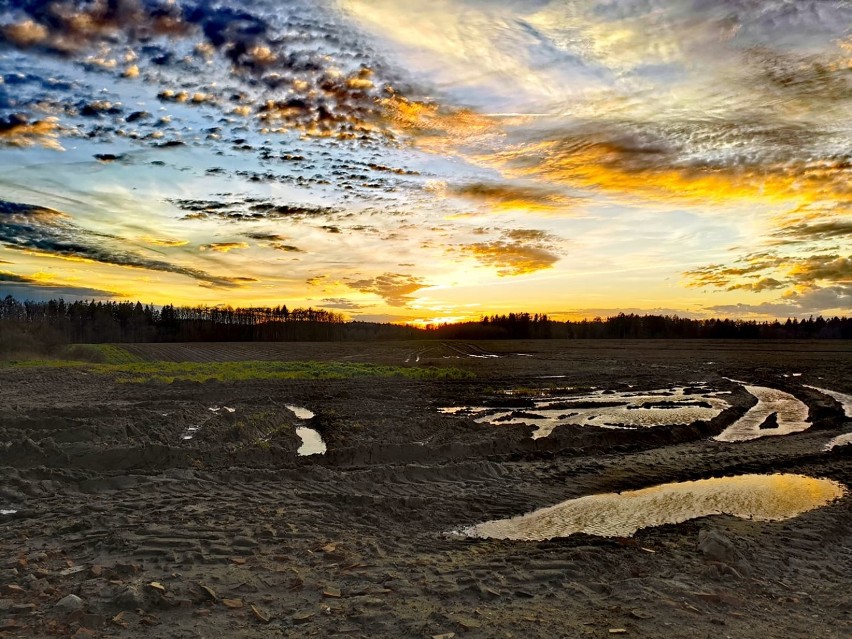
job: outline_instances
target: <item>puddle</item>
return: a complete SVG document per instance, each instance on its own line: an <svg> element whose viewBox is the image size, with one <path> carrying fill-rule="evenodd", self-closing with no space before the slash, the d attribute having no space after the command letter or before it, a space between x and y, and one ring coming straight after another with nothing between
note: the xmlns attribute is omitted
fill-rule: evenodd
<svg viewBox="0 0 852 639"><path fill-rule="evenodd" d="M221 409L229 413L233 413L236 412L236 409L231 407L223 406L222 407L214 406L215 407L210 407L208 410L214 413L218 413Z"/></svg>
<svg viewBox="0 0 852 639"><path fill-rule="evenodd" d="M758 399L757 403L742 417L713 439L717 441L728 442L746 441L768 436L785 435L800 432L809 428L811 424L808 420L808 407L802 402L788 393L775 389L750 385L743 383L744 389ZM778 426L760 428L773 415Z"/></svg>
<svg viewBox="0 0 852 639"><path fill-rule="evenodd" d="M14 509L0 509L0 515L10 515L14 514L18 512L18 510Z"/></svg>
<svg viewBox="0 0 852 639"><path fill-rule="evenodd" d="M852 418L852 395L850 395L838 392L813 386L805 385L805 387L814 390L831 397L841 404L846 417Z"/></svg>
<svg viewBox="0 0 852 639"><path fill-rule="evenodd" d="M479 423L488 423L496 426L528 424L536 427L531 438L536 439L548 436L559 425L590 425L608 428L634 428L677 425L710 420L731 405L719 396L724 393L696 387L677 387L673 388L644 392L619 392L599 390L585 395L570 395L527 398L524 407L510 408L499 408L484 406L455 406L438 409L441 413L468 417Z"/></svg>
<svg viewBox="0 0 852 639"><path fill-rule="evenodd" d="M594 495L573 499L520 516L507 519L489 521L459 530L460 534L471 537L537 541L566 536L580 532L605 537L624 537L633 535L639 529L667 524L674 524L705 516L723 514L761 521L775 521L787 519L828 504L844 495L845 487L836 481L791 474L753 475L747 475L665 484L634 491Z"/></svg>
<svg viewBox="0 0 852 639"><path fill-rule="evenodd" d="M324 454L327 449L326 445L318 431L312 428L306 427L296 427L296 434L302 439L302 444L297 451L298 456L306 456L320 454Z"/></svg>
<svg viewBox="0 0 852 639"><path fill-rule="evenodd" d="M313 412L303 407L295 406L297 405L286 404L285 407L289 410L299 419L306 420L311 419L316 415Z"/></svg>

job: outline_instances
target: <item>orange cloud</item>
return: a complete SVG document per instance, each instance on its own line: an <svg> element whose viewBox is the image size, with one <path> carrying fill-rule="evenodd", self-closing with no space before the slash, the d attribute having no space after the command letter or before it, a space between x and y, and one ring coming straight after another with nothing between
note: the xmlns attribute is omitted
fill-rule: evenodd
<svg viewBox="0 0 852 639"><path fill-rule="evenodd" d="M533 185L520 185L507 182L499 182L487 183L479 182L453 186L448 189L449 194L487 205L492 210L500 211L505 210L522 210L542 212L551 212L563 210L577 201L556 190Z"/></svg>
<svg viewBox="0 0 852 639"><path fill-rule="evenodd" d="M27 117L19 114L15 114L5 118L0 118L0 144L19 147L28 147L38 144L48 148L63 150L57 139L59 130L58 120L52 117L30 122Z"/></svg>
<svg viewBox="0 0 852 639"><path fill-rule="evenodd" d="M806 203L825 201L852 205L852 168L841 161L818 161L790 164L743 167L729 166L678 166L667 152L655 149L633 149L609 142L574 140L547 140L522 146L490 156L479 156L479 160L502 169L510 177L543 179L551 183L627 194L654 200L685 201L691 203L721 203L738 199L769 202L786 202L797 200Z"/></svg>
<svg viewBox="0 0 852 639"><path fill-rule="evenodd" d="M218 242L202 245L198 248L202 251L210 250L216 252L226 253L232 250L249 249L249 244L245 242Z"/></svg>

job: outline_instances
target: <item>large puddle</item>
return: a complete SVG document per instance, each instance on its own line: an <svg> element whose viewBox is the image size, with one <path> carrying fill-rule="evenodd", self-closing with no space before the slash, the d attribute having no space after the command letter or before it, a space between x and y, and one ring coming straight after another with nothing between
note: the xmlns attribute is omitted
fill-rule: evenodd
<svg viewBox="0 0 852 639"><path fill-rule="evenodd" d="M765 387L743 384L745 389L758 399L757 403L742 417L713 439L717 441L728 442L746 441L768 436L777 436L800 432L809 428L811 424L808 420L808 407L802 402L788 393L775 389Z"/></svg>
<svg viewBox="0 0 852 639"><path fill-rule="evenodd" d="M700 385L642 392L619 392L599 390L583 395L549 396L545 398L531 398L532 406L521 408L498 408L483 406L455 406L438 409L442 413L468 417L479 423L488 423L496 426L528 424L537 427L531 436L536 439L548 436L559 425L589 425L610 428L635 428L684 424L713 419L723 410L729 407L729 403L719 396L727 393L709 390Z"/></svg>
<svg viewBox="0 0 852 639"><path fill-rule="evenodd" d="M507 519L489 521L463 529L459 533L472 537L538 541L580 533L609 537L626 537L643 528L678 523L705 516L724 514L761 521L775 521L787 519L828 504L844 495L845 487L836 481L791 474L753 475L747 475L665 484L634 491L594 495L573 499L520 516Z"/></svg>

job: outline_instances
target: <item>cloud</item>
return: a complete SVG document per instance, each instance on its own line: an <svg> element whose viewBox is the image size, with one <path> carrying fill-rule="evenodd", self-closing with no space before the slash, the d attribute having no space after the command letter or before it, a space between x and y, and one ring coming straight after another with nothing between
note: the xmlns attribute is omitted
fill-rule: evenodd
<svg viewBox="0 0 852 639"><path fill-rule="evenodd" d="M226 253L235 250L249 249L249 244L245 242L216 242L202 245L198 248L202 251L210 250L215 252Z"/></svg>
<svg viewBox="0 0 852 639"><path fill-rule="evenodd" d="M499 277L522 275L550 268L559 261L560 257L553 250L560 239L546 231L535 229L509 229L502 232L501 239L486 242L482 242L460 245L451 250L472 258L484 265L496 268Z"/></svg>
<svg viewBox="0 0 852 639"><path fill-rule="evenodd" d="M793 292L775 301L753 304L742 303L723 305L716 305L707 307L711 312L743 317L751 315L776 318L808 316L814 314L829 314L848 315L849 308L852 307L852 285L835 285L837 286L818 287L801 293Z"/></svg>
<svg viewBox="0 0 852 639"><path fill-rule="evenodd" d="M723 288L727 290L748 290L756 292L785 288L792 290L800 290L817 288L819 282L844 283L852 282L852 258L833 254L819 254L808 256L783 255L772 251L751 254L736 260L729 266L717 264L687 271L685 275L687 286L698 288L702 287Z"/></svg>
<svg viewBox="0 0 852 639"><path fill-rule="evenodd" d="M174 199L167 200L172 204L189 213L182 218L186 220L194 220L217 219L236 222L257 222L266 220L289 219L301 219L319 217L329 217L339 212L339 208L319 205L305 205L290 203L284 204L253 198L226 200Z"/></svg>
<svg viewBox="0 0 852 639"><path fill-rule="evenodd" d="M115 246L115 237L88 231L74 224L68 215L62 212L44 207L0 200L0 243L14 249L36 252L67 259L81 259L119 266L174 273L187 276L212 285L230 287L238 285L236 278L214 276L202 270L149 258L132 251Z"/></svg>
<svg viewBox="0 0 852 639"><path fill-rule="evenodd" d="M41 120L30 121L26 115L20 114L14 114L4 117L0 117L0 144L19 147L28 147L36 144L57 150L63 150L58 141L59 128L58 119L51 117Z"/></svg>
<svg viewBox="0 0 852 639"><path fill-rule="evenodd" d="M451 186L447 189L449 194L489 206L493 210L522 210L548 212L566 209L578 200L551 188L532 185L521 185L508 182L494 182L490 183L478 182Z"/></svg>
<svg viewBox="0 0 852 639"><path fill-rule="evenodd" d="M341 310L358 310L369 307L368 306L357 303L345 298L324 298L319 306L323 308L331 308Z"/></svg>
<svg viewBox="0 0 852 639"><path fill-rule="evenodd" d="M811 241L830 240L840 238L852 237L852 220L836 219L810 224L805 223L782 227L773 233L774 237Z"/></svg>
<svg viewBox="0 0 852 639"><path fill-rule="evenodd" d="M94 288L63 285L28 276L24 276L5 271L0 271L0 297L11 295L16 298L37 301L62 297L74 299L111 299L125 297L118 293Z"/></svg>
<svg viewBox="0 0 852 639"><path fill-rule="evenodd" d="M166 247L179 247L187 245L189 243L187 240L183 240L160 238L154 238L150 237L145 239L145 241L150 244L157 246Z"/></svg>
<svg viewBox="0 0 852 639"><path fill-rule="evenodd" d="M304 251L298 247L287 243L288 237L279 234L259 232L244 233L245 236L260 242L265 246L279 251L295 253Z"/></svg>
<svg viewBox="0 0 852 639"><path fill-rule="evenodd" d="M398 307L406 306L413 299L412 294L430 285L420 278L415 276L393 273L385 273L374 278L354 280L349 280L345 282L347 286L362 293L368 293L377 295L383 298L388 305Z"/></svg>
<svg viewBox="0 0 852 639"><path fill-rule="evenodd" d="M517 276L550 268L559 260L559 256L545 249L527 245L502 241L493 241L495 242L467 244L460 249L463 254L473 257L486 266L496 267L498 276Z"/></svg>

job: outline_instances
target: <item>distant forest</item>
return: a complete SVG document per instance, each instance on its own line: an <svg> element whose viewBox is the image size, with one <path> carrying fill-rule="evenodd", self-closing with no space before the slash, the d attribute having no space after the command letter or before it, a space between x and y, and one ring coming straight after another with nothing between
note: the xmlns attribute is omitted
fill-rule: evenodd
<svg viewBox="0 0 852 639"><path fill-rule="evenodd" d="M46 302L20 301L8 296L0 302L0 352L51 353L68 344L91 343L258 341L352 341L456 339L680 339L852 339L852 318L816 318L763 322L723 319L691 319L672 316L621 314L603 319L576 321L556 321L543 314L518 313L484 316L478 321L419 327L345 320L341 314L321 309L290 309L285 305L265 308L195 307L167 305L160 308L135 302L66 302L60 299Z"/></svg>

